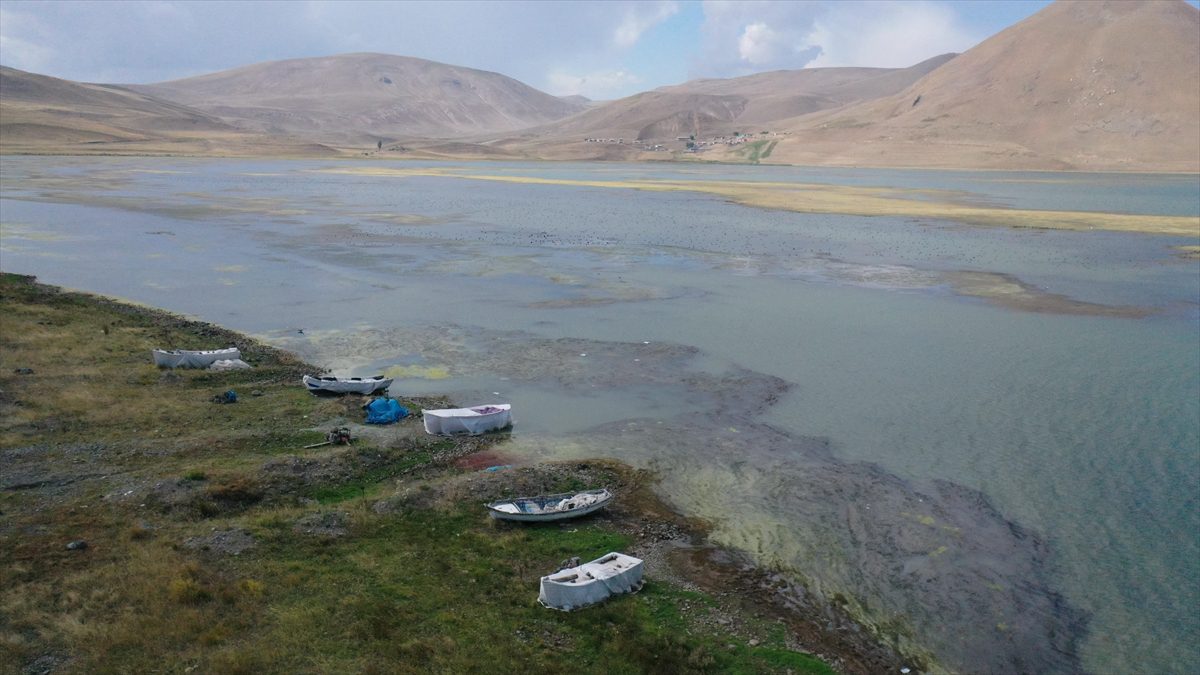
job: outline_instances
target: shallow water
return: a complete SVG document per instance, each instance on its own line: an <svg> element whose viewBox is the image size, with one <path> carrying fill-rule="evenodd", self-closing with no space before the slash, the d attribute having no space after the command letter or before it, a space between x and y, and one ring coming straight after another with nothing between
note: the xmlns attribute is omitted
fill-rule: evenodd
<svg viewBox="0 0 1200 675"><path fill-rule="evenodd" d="M953 667L1071 671L1071 635L1083 625L1082 667L1099 672L1190 672L1198 670L1200 423L1200 262L1181 260L1169 247L1196 241L1160 236L974 228L949 222L776 212L733 205L711 196L422 178L333 175L316 171L350 163L132 159L3 158L0 245L3 270L36 274L45 281L129 298L255 333L343 374L372 374L396 365L448 378L397 380L404 393L449 392L464 403L514 402L514 449L536 458L606 454L662 470L666 493L681 509L713 520L717 537L803 576L814 590L847 595L882 626L889 618ZM1005 206L1179 215L1200 213L1200 186L1194 177L638 165L454 163L464 171L562 178L680 178L814 182L953 191L958 201ZM1026 285L1030 298L1008 305L965 289L955 276L965 271Z"/></svg>

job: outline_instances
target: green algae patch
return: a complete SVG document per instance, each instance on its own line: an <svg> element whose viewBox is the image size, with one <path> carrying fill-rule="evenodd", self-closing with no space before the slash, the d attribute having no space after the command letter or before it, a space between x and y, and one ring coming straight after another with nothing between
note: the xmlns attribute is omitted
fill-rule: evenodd
<svg viewBox="0 0 1200 675"><path fill-rule="evenodd" d="M396 169L381 167L342 167L320 170L327 173L395 177L445 177L525 184L674 192L696 192L717 196L742 205L807 213L942 219L976 225L1034 229L1097 230L1200 237L1200 217L1105 213L1099 212L997 208L915 198L903 198L899 195L926 196L925 191L808 183L760 182L741 181L583 180L472 173L454 168L424 168Z"/></svg>

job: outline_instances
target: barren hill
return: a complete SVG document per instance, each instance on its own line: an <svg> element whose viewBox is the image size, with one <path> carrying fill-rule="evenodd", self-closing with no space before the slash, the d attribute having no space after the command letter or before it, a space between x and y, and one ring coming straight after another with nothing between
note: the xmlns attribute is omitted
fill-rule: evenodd
<svg viewBox="0 0 1200 675"><path fill-rule="evenodd" d="M670 141L680 136L713 136L774 125L781 120L858 101L897 93L955 56L948 53L904 69L870 68L825 68L770 72L729 79L703 79L642 93L596 106L565 119L525 131L520 140L504 142L519 147L527 144L535 154L559 157L566 156L612 158L637 152L629 148L621 152L602 143L579 147L584 138L650 142Z"/></svg>
<svg viewBox="0 0 1200 675"><path fill-rule="evenodd" d="M241 131L206 113L117 86L78 83L0 66L0 148L5 152L50 152L89 153L93 152L259 154L327 154L332 150L314 144Z"/></svg>
<svg viewBox="0 0 1200 675"><path fill-rule="evenodd" d="M840 109L803 116L786 123L795 135L782 141L770 159L783 162L916 166L1121 170L1200 171L1200 11L1182 0L1149 2L1061 0L946 63L898 94Z"/></svg>
<svg viewBox="0 0 1200 675"><path fill-rule="evenodd" d="M474 134L508 131L554 121L583 109L586 104L555 97L500 74L407 57L369 53L363 53L262 63L211 74L151 85L134 85L129 88L200 109L240 126L273 133L301 133L309 137L358 143L410 138L454 138Z"/></svg>

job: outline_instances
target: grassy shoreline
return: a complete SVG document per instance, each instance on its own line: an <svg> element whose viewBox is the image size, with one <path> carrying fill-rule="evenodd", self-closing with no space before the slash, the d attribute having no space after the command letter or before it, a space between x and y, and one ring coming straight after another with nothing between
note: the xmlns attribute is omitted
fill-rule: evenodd
<svg viewBox="0 0 1200 675"><path fill-rule="evenodd" d="M704 543L703 525L681 519L653 495L653 477L612 461L533 465L495 472L478 471L492 461L504 435L448 440L425 436L416 418L380 430L359 426L361 398L315 398L296 383L309 364L228 330L155 310L37 284L29 277L2 274L0 285L0 577L0 672L507 672L834 672L876 672L909 663L858 629L834 608L816 605L799 612L773 597L762 573ZM566 557L596 557L612 549L646 557L650 580L643 591L581 612L562 614L536 606L537 579ZM507 495L595 486L613 485L622 497L609 513L561 525L514 527L488 520L479 503ZM159 371L150 364L150 347L207 348L235 343L255 369L225 373ZM300 450L343 422L355 428L355 445ZM228 388L238 391L239 403L220 406L209 399ZM443 405L445 399L401 399L410 409ZM82 551L65 548L75 539L88 542Z"/></svg>

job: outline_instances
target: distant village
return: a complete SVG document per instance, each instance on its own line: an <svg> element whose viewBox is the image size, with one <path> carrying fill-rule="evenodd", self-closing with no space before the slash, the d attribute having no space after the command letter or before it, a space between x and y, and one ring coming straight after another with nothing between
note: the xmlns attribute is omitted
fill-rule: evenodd
<svg viewBox="0 0 1200 675"><path fill-rule="evenodd" d="M675 142L684 144L682 150L686 152L696 153L705 149L721 145L734 146L762 139L790 135L791 132L762 131L756 134L750 133L735 132L731 135L712 136L706 139L697 139L696 135L682 136L676 136ZM625 138L585 138L584 142L591 143L626 145L645 151L668 151L681 148L673 148L663 143L650 143L643 140L632 139L627 143Z"/></svg>

